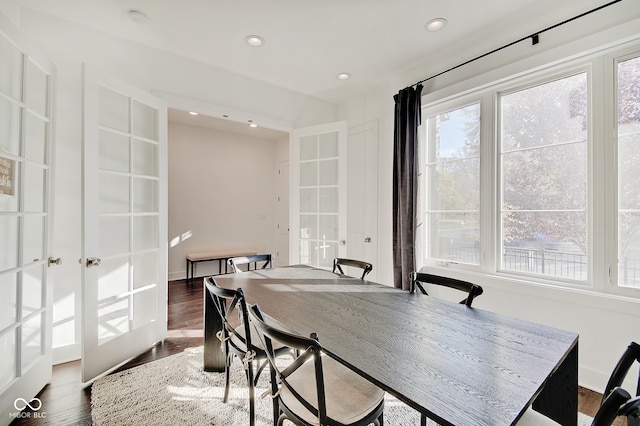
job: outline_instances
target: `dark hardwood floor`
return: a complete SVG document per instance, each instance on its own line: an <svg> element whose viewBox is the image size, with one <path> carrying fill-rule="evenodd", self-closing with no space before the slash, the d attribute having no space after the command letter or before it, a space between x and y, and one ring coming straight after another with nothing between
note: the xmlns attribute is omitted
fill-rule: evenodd
<svg viewBox="0 0 640 426"><path fill-rule="evenodd" d="M139 356L131 360L115 371L120 371L178 353L187 348L201 346L203 342L203 294L202 281L198 279L192 285L183 280L169 282L168 337L163 341L158 343ZM40 412L45 414L46 418L25 418L15 419L10 425L91 425L91 387L80 382L80 361L71 362L54 366L52 380L37 396L43 402ZM579 388L579 411L592 416L597 411L602 395L584 388ZM625 423L615 423L621 425Z"/></svg>

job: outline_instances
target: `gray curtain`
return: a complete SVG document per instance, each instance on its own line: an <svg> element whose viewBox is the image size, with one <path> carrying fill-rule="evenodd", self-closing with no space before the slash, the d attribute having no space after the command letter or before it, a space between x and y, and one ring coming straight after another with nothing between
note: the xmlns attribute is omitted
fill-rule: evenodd
<svg viewBox="0 0 640 426"><path fill-rule="evenodd" d="M403 89L394 97L395 105L394 138L393 196L393 253L394 287L410 290L410 273L415 270L415 239L417 192L417 158L418 130L421 120L421 97L422 85Z"/></svg>

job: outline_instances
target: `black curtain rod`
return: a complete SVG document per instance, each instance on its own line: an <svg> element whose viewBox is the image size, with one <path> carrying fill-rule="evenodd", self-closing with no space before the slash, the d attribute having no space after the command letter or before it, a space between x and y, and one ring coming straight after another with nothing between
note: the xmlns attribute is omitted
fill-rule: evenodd
<svg viewBox="0 0 640 426"><path fill-rule="evenodd" d="M538 44L539 40L539 35L543 33L593 13L617 3L621 2L623 0L615 0L583 13L551 26L543 29L532 34L509 43L462 63L441 72L418 82L409 87L416 86L437 77L461 67L490 55L499 51L531 38L533 45Z"/></svg>

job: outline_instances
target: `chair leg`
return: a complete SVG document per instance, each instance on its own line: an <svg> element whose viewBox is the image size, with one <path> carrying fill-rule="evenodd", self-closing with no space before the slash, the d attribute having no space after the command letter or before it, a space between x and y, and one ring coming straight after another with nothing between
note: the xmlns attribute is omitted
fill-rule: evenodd
<svg viewBox="0 0 640 426"><path fill-rule="evenodd" d="M426 415L422 414L421 415L421 426L426 426L427 422L427 420Z"/></svg>
<svg viewBox="0 0 640 426"><path fill-rule="evenodd" d="M277 394L278 389L276 377L274 370L270 368L269 372L270 374L271 397L272 403L273 425L275 426L277 425L280 414L279 400Z"/></svg>
<svg viewBox="0 0 640 426"><path fill-rule="evenodd" d="M247 380L249 388L249 397L250 419L250 426L255 426L255 394L254 383L252 362L248 362L246 373L247 375Z"/></svg>
<svg viewBox="0 0 640 426"><path fill-rule="evenodd" d="M279 404L277 400L277 398L272 398L273 408L272 406L273 412L273 425L276 426L278 422L279 414L280 416Z"/></svg>
<svg viewBox="0 0 640 426"><path fill-rule="evenodd" d="M223 399L223 403L227 403L228 399L230 384L230 366L232 361L233 355L231 354L227 354L225 364L225 389Z"/></svg>

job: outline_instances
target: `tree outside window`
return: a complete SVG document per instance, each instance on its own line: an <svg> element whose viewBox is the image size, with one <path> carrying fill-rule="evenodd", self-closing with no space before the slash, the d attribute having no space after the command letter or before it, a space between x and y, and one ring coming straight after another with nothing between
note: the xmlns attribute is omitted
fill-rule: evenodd
<svg viewBox="0 0 640 426"><path fill-rule="evenodd" d="M427 129L427 153L426 168L427 206L425 218L427 229L426 247L429 258L458 263L479 264L480 254L479 234L480 186L480 103L470 105L430 117L425 120Z"/></svg>
<svg viewBox="0 0 640 426"><path fill-rule="evenodd" d="M636 57L617 62L617 118L618 178L618 285L623 287L640 288L640 135L640 57Z"/></svg>
<svg viewBox="0 0 640 426"><path fill-rule="evenodd" d="M587 255L588 251L587 230L587 74L581 73L500 96L500 115L501 191L502 269L583 281L587 279Z"/></svg>

